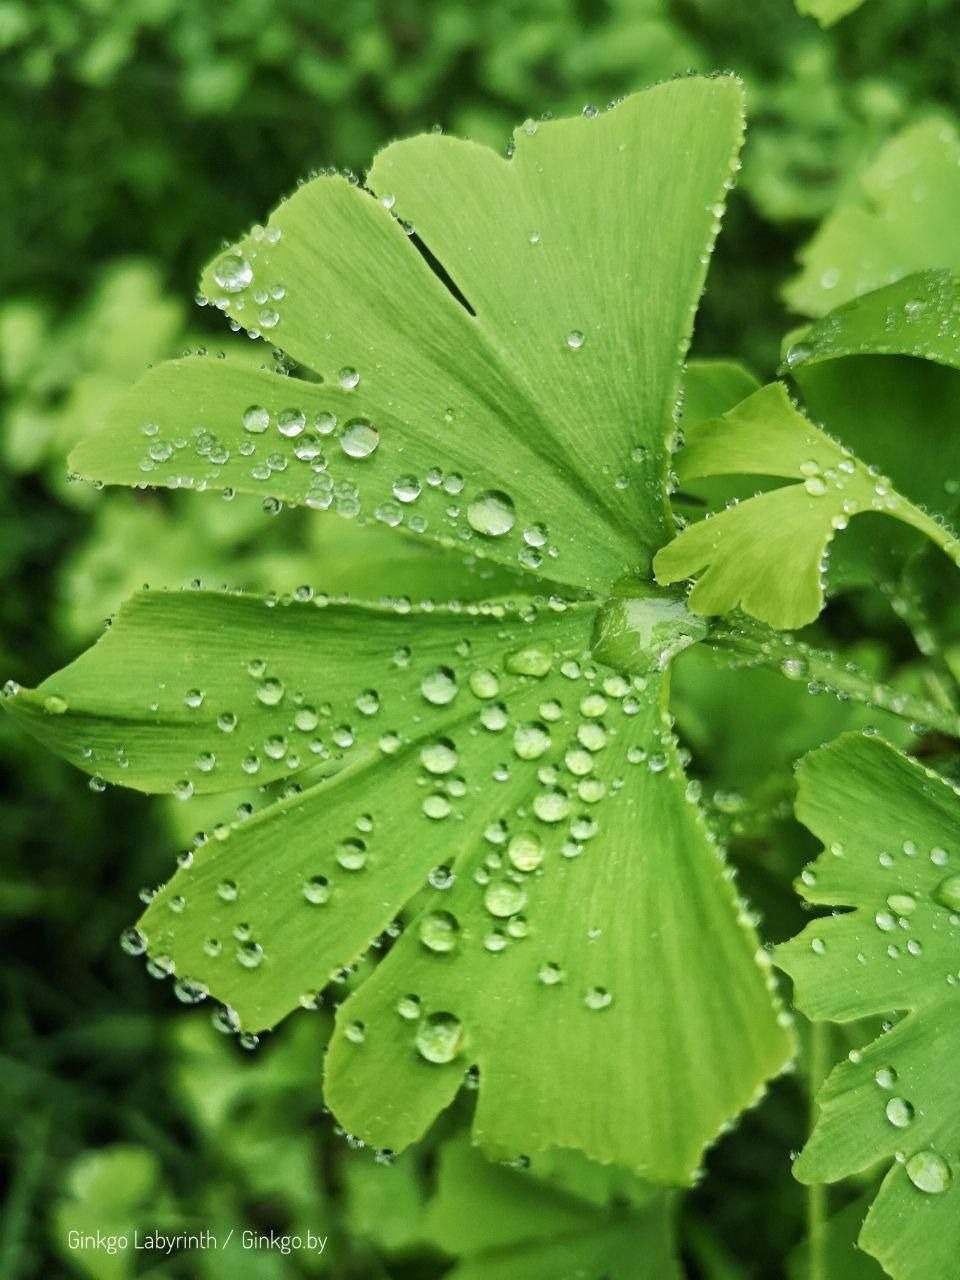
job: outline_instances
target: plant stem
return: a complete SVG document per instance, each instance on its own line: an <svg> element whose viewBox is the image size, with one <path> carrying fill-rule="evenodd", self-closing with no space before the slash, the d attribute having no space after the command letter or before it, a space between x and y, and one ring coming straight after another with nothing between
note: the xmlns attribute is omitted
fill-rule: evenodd
<svg viewBox="0 0 960 1280"><path fill-rule="evenodd" d="M893 517L919 530L944 552L956 566L960 568L960 538L947 526L940 523L929 515L905 500L901 499L888 511Z"/></svg>
<svg viewBox="0 0 960 1280"><path fill-rule="evenodd" d="M810 1184L807 1190L808 1266L809 1280L827 1280L826 1263L826 1227L828 1215L827 1187L821 1183ZM816 1095L830 1068L829 1026L824 1023L810 1023L810 1057L808 1078L810 1107L810 1126L811 1132L817 1120Z"/></svg>
<svg viewBox="0 0 960 1280"><path fill-rule="evenodd" d="M954 710L902 691L875 679L867 672L850 662L843 662L837 655L808 646L789 633L779 632L744 619L734 626L721 622L711 631L708 642L717 651L734 657L749 666L766 666L778 669L788 678L806 681L813 691L830 691L842 699L851 699L902 717L925 729L960 738L960 715Z"/></svg>

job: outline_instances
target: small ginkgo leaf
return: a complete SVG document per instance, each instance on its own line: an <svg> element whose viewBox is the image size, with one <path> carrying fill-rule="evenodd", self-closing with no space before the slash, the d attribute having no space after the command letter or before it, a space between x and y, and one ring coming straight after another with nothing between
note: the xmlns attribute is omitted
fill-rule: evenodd
<svg viewBox="0 0 960 1280"><path fill-rule="evenodd" d="M959 551L948 530L893 489L892 484L818 427L793 404L783 383L770 383L719 418L693 425L675 464L681 481L708 476L742 474L788 479L796 483L774 488L689 525L653 558L657 581L668 585L700 574L689 595L689 607L699 614L724 614L738 608L776 628L796 628L814 621L824 605L826 556L833 537L861 512L888 515L920 530L956 557Z"/></svg>
<svg viewBox="0 0 960 1280"><path fill-rule="evenodd" d="M887 1160L891 1165L858 1239L861 1247L877 1258L894 1280L920 1280L954 1274L960 1242L960 1088L955 1067L960 1048L957 1008L960 985L960 792L953 784L874 737L850 733L805 757L798 772L797 816L826 846L800 889L809 902L849 909L811 922L798 937L778 949L777 961L795 979L797 1004L812 1018L845 1021L897 1011L906 1014L886 1034L836 1067L819 1093L820 1113L814 1133L794 1168L803 1182L835 1181Z"/></svg>
<svg viewBox="0 0 960 1280"><path fill-rule="evenodd" d="M339 177L322 177L304 185L260 227L213 262L202 279L202 291L240 326L266 335L323 380L310 382L198 358L165 365L149 373L111 418L110 428L74 451L76 470L105 483L245 487L270 498L382 521L510 564L539 570L561 584L602 588L625 572L644 569L669 528L662 481L685 350L742 129L740 86L723 77L672 82L629 98L608 114L520 129L511 159L471 143L431 134L393 145L378 157L367 181L379 198ZM431 256L424 256L410 239L411 223Z"/></svg>
<svg viewBox="0 0 960 1280"><path fill-rule="evenodd" d="M333 982L336 991L375 941L388 954L340 1005L326 1068L326 1095L340 1123L372 1144L397 1149L417 1139L476 1067L480 1070L474 1137L494 1155L569 1146L666 1184L691 1180L705 1147L789 1059L794 1045L771 992L769 968L685 778L666 710L670 658L705 632L681 598L652 586L649 561L670 530L666 479L684 353L742 130L741 92L733 79L679 80L628 99L607 114L521 129L512 159L435 135L387 148L363 189L337 177L311 181L205 273L202 290L239 325L268 337L308 371L297 377L199 357L159 367L135 387L103 433L79 446L73 461L82 473L106 483L239 489L372 522L490 561L512 599L359 605L343 600L257 600L203 592L137 599L96 649L34 691L13 692L7 707L50 746L106 779L183 794L290 777L317 758L334 776L289 783L281 800L215 833L155 896L127 944L195 996L209 992L232 1007L244 1030L266 1029Z"/></svg>
<svg viewBox="0 0 960 1280"><path fill-rule="evenodd" d="M816 318L858 295L880 288L911 273L929 268L947 268L960 272L960 245L956 232L960 211L960 143L954 122L934 118L909 127L887 143L860 179L860 192L829 215L801 254L802 269L785 290L787 301L796 312Z"/></svg>
<svg viewBox="0 0 960 1280"><path fill-rule="evenodd" d="M554 1176L535 1157L527 1171L492 1165L460 1138L445 1143L439 1155L436 1192L426 1211L427 1237L460 1261L450 1274L451 1280L573 1280L586 1276L603 1276L611 1280L634 1280L638 1275L677 1280L681 1275L676 1257L673 1193L634 1185L629 1205L611 1205L581 1185L579 1164ZM569 1161L576 1153L565 1153Z"/></svg>
<svg viewBox="0 0 960 1280"><path fill-rule="evenodd" d="M876 483L865 467L797 410L781 382L764 387L721 417L697 424L688 431L685 447L676 458L681 481L714 475L743 474L783 477L797 482L748 499L687 527L654 557L656 579L665 585L701 574L688 597L691 609L702 614L723 614L738 608L775 627L793 628L815 620L823 605L822 563L831 539L858 511L871 509L876 499Z"/></svg>

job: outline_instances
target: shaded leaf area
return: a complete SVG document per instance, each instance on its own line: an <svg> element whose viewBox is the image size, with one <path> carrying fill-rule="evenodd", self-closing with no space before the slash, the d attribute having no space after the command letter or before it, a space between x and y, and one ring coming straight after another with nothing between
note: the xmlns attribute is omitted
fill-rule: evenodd
<svg viewBox="0 0 960 1280"><path fill-rule="evenodd" d="M4 707L49 748L100 779L152 792L198 793L228 791L277 780L312 766L381 758L463 716L463 703L508 697L522 682L525 665L552 667L565 653L582 654L589 642L595 609L591 605L524 607L493 603L433 609L331 602L325 597L284 601L204 591L139 593L126 604L100 642L34 690L21 689L5 699Z"/></svg>
<svg viewBox="0 0 960 1280"><path fill-rule="evenodd" d="M423 704L416 732L360 755L332 779L290 796L208 841L156 896L139 926L154 964L231 1005L248 1031L271 1026L360 958L383 932L397 939L380 965L341 1006L327 1068L327 1097L342 1125L374 1145L399 1149L419 1137L459 1090L466 1067L479 1066L480 1090L474 1133L487 1152L511 1156L553 1145L574 1147L665 1181L685 1181L697 1166L702 1146L791 1055L791 1036L778 1024L752 928L741 918L724 866L688 792L663 706L663 675L625 677L584 658L593 612L582 607L545 620L553 648L537 642L539 621L512 648L500 622L501 663L476 667L451 646L449 661L459 689L444 718ZM657 1029L641 1060L635 1050L640 1027ZM422 678L416 636L411 637L413 679ZM407 907L400 936L393 921Z"/></svg>
<svg viewBox="0 0 960 1280"><path fill-rule="evenodd" d="M675 1255L672 1198L669 1192L653 1191L610 1170L590 1166L569 1153L533 1161L530 1173L489 1164L463 1140L447 1142L440 1153L436 1192L425 1214L425 1233L444 1250L459 1257L459 1263L449 1274L451 1280L539 1280L548 1275L556 1280L576 1280L585 1275L603 1275L613 1280L631 1280L639 1274L679 1280L680 1272ZM617 1195L618 1203L610 1204L611 1195Z"/></svg>
<svg viewBox="0 0 960 1280"><path fill-rule="evenodd" d="M944 779L874 737L846 735L804 758L799 770L798 816L826 847L804 880L802 892L811 903L851 909L811 922L798 937L777 950L778 961L795 980L797 1004L812 1018L841 1021L905 1011L886 1034L835 1068L820 1093L820 1115L814 1133L794 1168L805 1182L835 1181L883 1162L891 1164L858 1241L897 1280L950 1274L960 1241L960 1101L954 1068L960 959L960 792Z"/></svg>
<svg viewBox="0 0 960 1280"><path fill-rule="evenodd" d="M860 294L867 293L917 271L932 267L960 271L960 256L955 229L960 211L960 143L954 123L947 118L933 118L905 129L885 145L860 180L860 191L830 214L800 255L802 269L784 291L791 308L802 314L817 317Z"/></svg>
<svg viewBox="0 0 960 1280"><path fill-rule="evenodd" d="M245 484L266 495L378 518L424 536L470 544L501 563L536 569L563 583L600 589L626 572L643 569L668 528L663 483L682 363L742 128L742 98L733 78L676 81L632 97L604 115L521 128L511 160L473 144L432 135L393 145L379 156L367 181L380 199L340 178L323 177L305 185L235 248L217 258L202 278L203 292L249 332L261 332L325 380L319 384L264 375L255 383L221 366L167 365L148 377L103 435L75 451L74 463L85 475L112 483ZM443 279L405 234L412 227L445 272ZM314 455L293 466L297 450Z"/></svg>
<svg viewBox="0 0 960 1280"><path fill-rule="evenodd" d="M821 1280L883 1280L886 1274L873 1257L862 1250L856 1242L872 1196L869 1192L858 1197L829 1217L823 1227L823 1233L816 1249L812 1248L809 1239L792 1252L787 1261L787 1274L790 1280L808 1280L815 1266Z"/></svg>

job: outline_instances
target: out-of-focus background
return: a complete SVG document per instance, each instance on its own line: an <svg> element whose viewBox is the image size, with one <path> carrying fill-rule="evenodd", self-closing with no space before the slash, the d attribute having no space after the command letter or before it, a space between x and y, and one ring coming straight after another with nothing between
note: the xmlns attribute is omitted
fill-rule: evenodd
<svg viewBox="0 0 960 1280"><path fill-rule="evenodd" d="M138 586L205 582L282 589L338 570L329 557L329 517L266 519L257 505L168 493L99 492L67 481L66 453L145 366L187 348L240 346L218 314L191 306L200 266L305 177L330 166L360 172L389 139L438 126L503 150L513 127L528 117L575 112L684 71L734 69L746 80L751 126L739 191L731 203L696 333L696 353L735 356L770 377L792 312L829 280L797 282L799 252L838 205L863 199L859 180L887 140L921 121L951 119L960 86L955 0L872 0L828 31L779 0L318 0L0 0L0 675L33 685L92 641L123 597ZM438 1159L436 1138L389 1169L340 1135L321 1104L320 1073L326 1014L298 1016L251 1054L215 1031L205 1010L183 1010L116 942L139 912L138 891L168 876L173 857L210 818L201 805L149 800L114 788L103 795L0 718L0 912L5 938L0 966L0 1124L6 1197L0 1221L0 1280L34 1276L155 1277L440 1277L462 1262L457 1224L479 1211L469 1155L454 1144ZM778 1275L804 1228L803 1191L791 1181L787 1154L803 1142L807 1116L802 1089L789 1078L710 1156L707 1179L684 1206L680 1246L691 1275L728 1278ZM174 1230L212 1224L260 1230L323 1228L332 1239L325 1258L266 1251L143 1261L64 1247L67 1231L158 1225ZM738 816L751 802L734 785L750 777L749 750L722 739L734 696L702 670L687 676L714 714L698 764L748 885L777 939L797 922L753 857L756 836ZM793 714L759 675L752 695L773 726ZM795 831L785 842L794 871L804 856Z"/></svg>

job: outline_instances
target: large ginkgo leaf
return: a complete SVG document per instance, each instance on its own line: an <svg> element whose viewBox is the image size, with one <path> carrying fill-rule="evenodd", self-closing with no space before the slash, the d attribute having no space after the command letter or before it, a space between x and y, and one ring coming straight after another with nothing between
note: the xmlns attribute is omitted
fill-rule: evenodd
<svg viewBox="0 0 960 1280"><path fill-rule="evenodd" d="M954 1274L960 1241L960 1093L955 1066L960 1048L960 790L875 737L850 734L808 755L799 768L797 814L826 847L804 879L802 892L810 902L850 909L811 922L797 938L778 949L777 960L795 979L797 1004L812 1018L844 1022L873 1015L906 1014L879 1039L835 1068L820 1093L820 1116L812 1138L795 1165L797 1176L808 1182L834 1181L884 1161L891 1165L858 1240L898 1280L920 1280Z"/></svg>
<svg viewBox="0 0 960 1280"><path fill-rule="evenodd" d="M6 704L43 741L105 779L180 794L283 779L322 763L254 816L217 829L154 898L127 946L147 949L155 971L178 973L182 993L210 993L231 1006L244 1030L266 1029L331 983L345 993L327 1061L326 1094L341 1123L376 1146L398 1148L420 1136L474 1067L480 1071L474 1135L494 1155L571 1146L664 1183L690 1180L706 1145L791 1057L792 1038L777 1010L757 938L686 782L666 711L669 659L706 632L679 597L652 587L649 561L670 530L666 477L683 359L743 124L739 86L724 78L676 81L629 99L607 114L522 129L511 159L435 135L390 147L376 161L365 190L337 177L311 181L206 271L203 292L237 324L270 337L302 368L298 377L197 357L154 369L73 459L80 472L104 482L254 490L274 509L287 501L370 521L490 560L516 598L467 603L451 597L452 555L437 573L437 604L397 599L370 606L321 598L268 601L205 593L137 597L99 646L35 691L15 691ZM347 987L342 984L375 939L384 960Z"/></svg>
<svg viewBox="0 0 960 1280"><path fill-rule="evenodd" d="M663 482L683 359L742 129L742 107L737 82L722 78L673 82L633 97L605 115L519 130L510 160L471 143L430 135L393 145L379 156L367 181L380 199L341 178L323 177L305 185L205 273L201 287L235 322L270 339L324 380L320 384L198 358L164 365L149 373L112 416L110 428L79 447L72 457L77 471L106 483L243 487L273 498L373 518L543 572L559 582L602 588L625 572L643 568L669 530ZM432 257L419 253L398 217L410 220Z"/></svg>

